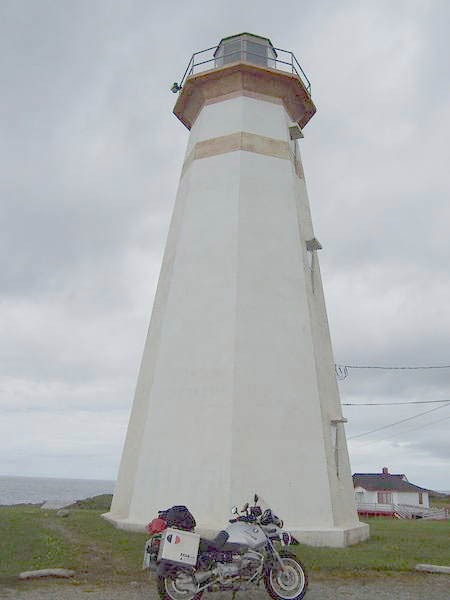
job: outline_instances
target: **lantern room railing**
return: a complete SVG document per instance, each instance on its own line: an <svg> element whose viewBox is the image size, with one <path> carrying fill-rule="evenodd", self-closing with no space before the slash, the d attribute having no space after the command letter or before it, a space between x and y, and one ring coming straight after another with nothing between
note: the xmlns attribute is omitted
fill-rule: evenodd
<svg viewBox="0 0 450 600"><path fill-rule="evenodd" d="M171 89L175 94L180 91L186 79L191 75L214 68L240 61L261 66L267 66L279 70L297 75L310 96L311 96L311 84L304 71L293 53L293 52L277 48L273 48L275 57L265 56L251 52L247 49L243 48L236 50L217 56L216 53L219 46L214 46L193 54L179 83L174 83Z"/></svg>

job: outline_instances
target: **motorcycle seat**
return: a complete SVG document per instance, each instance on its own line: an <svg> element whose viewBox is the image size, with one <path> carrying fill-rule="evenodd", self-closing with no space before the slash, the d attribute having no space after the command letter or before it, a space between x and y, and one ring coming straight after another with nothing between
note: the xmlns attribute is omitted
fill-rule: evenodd
<svg viewBox="0 0 450 600"><path fill-rule="evenodd" d="M225 531L220 531L214 539L210 539L202 538L200 540L199 551L202 552L215 552L219 551L224 552L235 552L241 550L243 546L241 544L231 543L226 543L230 535Z"/></svg>

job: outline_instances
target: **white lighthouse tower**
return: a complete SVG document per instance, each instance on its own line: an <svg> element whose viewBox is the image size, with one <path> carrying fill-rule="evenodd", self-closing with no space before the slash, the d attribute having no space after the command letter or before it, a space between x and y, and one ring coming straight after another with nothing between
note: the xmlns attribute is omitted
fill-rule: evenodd
<svg viewBox="0 0 450 600"><path fill-rule="evenodd" d="M190 133L146 343L113 502L107 518L121 528L140 529L161 510L175 504L185 504L195 516L199 530L220 530L226 525L231 506L246 502L257 491L284 520L285 526L307 544L342 546L368 538L368 526L358 521L317 254L321 246L314 235L297 139L315 112L308 81L292 53L276 50L269 39L245 33L223 39L217 48L193 55L182 86L173 85L179 93L174 112Z"/></svg>

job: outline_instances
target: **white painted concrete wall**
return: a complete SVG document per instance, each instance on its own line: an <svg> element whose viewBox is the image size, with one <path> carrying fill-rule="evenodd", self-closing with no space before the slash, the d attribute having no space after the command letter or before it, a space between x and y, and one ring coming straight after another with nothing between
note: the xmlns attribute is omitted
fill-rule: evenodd
<svg viewBox="0 0 450 600"><path fill-rule="evenodd" d="M281 105L254 99L246 96L242 96L205 106L200 113L191 130L186 151L187 157L195 144L200 141L231 134L237 132L244 131L276 139L290 140L286 131L286 122L288 118L284 109Z"/></svg>
<svg viewBox="0 0 450 600"><path fill-rule="evenodd" d="M245 503L256 490L303 540L317 544L341 545L367 537L368 528L358 522L343 425L339 425L338 475L330 420L342 417L319 269L316 257L311 271L305 242L313 236L306 189L289 160L243 151L236 151L193 161L181 180L165 254L113 503L108 518L122 527L140 527L156 515L157 511L173 504L187 504L202 529L217 530L225 527L231 506ZM287 126L289 119L282 106L242 96L204 107L191 131L187 156L196 142L243 131L290 142Z"/></svg>

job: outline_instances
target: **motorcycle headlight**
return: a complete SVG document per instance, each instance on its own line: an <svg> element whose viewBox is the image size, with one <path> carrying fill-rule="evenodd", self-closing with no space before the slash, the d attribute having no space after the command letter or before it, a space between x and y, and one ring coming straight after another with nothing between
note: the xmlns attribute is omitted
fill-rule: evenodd
<svg viewBox="0 0 450 600"><path fill-rule="evenodd" d="M283 521L275 515L272 515L272 522L278 527L282 528L283 524Z"/></svg>

